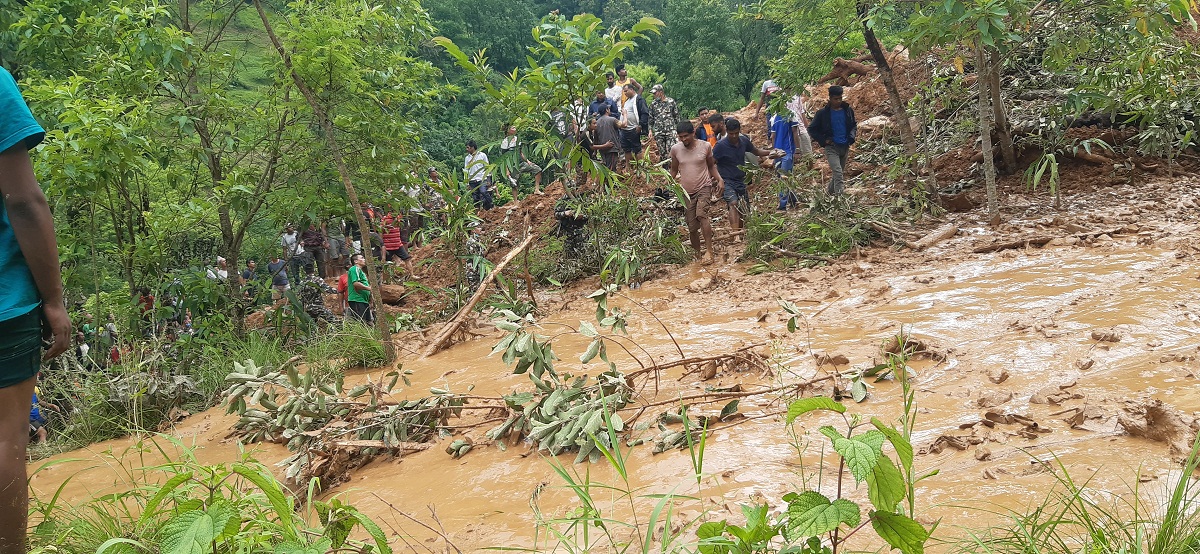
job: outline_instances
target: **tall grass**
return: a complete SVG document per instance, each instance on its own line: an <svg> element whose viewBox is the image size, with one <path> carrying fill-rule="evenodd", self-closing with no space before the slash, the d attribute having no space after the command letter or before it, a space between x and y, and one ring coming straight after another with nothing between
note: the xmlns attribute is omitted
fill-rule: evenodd
<svg viewBox="0 0 1200 554"><path fill-rule="evenodd" d="M983 530L967 530L967 538L958 548L959 552L974 554L1065 554L1069 553L1194 554L1200 551L1200 515L1195 511L1200 489L1193 475L1200 464L1200 440L1197 440L1167 498L1146 497L1136 483L1126 496L1091 487L1091 478L1078 482L1056 458L1055 487L1039 504L1022 512L997 513L1004 516L1006 522Z"/></svg>

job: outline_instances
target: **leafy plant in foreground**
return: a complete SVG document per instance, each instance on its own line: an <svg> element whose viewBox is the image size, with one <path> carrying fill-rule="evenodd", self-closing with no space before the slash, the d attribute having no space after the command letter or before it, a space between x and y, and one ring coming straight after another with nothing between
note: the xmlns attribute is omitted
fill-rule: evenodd
<svg viewBox="0 0 1200 554"><path fill-rule="evenodd" d="M203 465L176 439L160 436L183 453L183 459L155 466L135 468L127 466L129 459L138 459L137 452L109 453L111 466L119 468L128 480L129 489L93 499L83 506L61 506L61 494L69 481L63 483L48 500L35 494L31 500L31 518L38 522L30 536L33 553L82 552L129 554L151 551L166 554L244 553L249 554L320 554L340 550L391 554L386 535L369 517L338 500L320 501L312 498L313 487L305 503L315 513L299 514L295 512L296 499L290 496L268 468L248 457L230 464ZM362 529L370 539L367 543L349 539L354 529ZM166 456L164 447L154 441L153 446Z"/></svg>

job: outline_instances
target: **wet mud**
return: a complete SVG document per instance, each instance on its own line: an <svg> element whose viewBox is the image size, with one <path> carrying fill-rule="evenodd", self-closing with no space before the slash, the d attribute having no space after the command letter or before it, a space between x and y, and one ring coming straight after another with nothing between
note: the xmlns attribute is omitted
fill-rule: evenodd
<svg viewBox="0 0 1200 554"><path fill-rule="evenodd" d="M687 357L711 356L748 348L773 360L771 370L723 370L705 375L675 367L650 380L625 413L627 422L648 404L737 384L747 391L775 387L881 361L881 346L901 333L920 341L934 355L911 362L918 403L915 443L918 469L941 472L918 486L918 520L942 522L937 535L945 540L999 519L994 510L1019 509L1047 497L1059 464L1103 491L1126 497L1138 481L1149 498L1178 478L1178 459L1193 438L1200 405L1196 252L1190 240L1196 228L1180 216L1191 189L1182 183L1135 213L1108 206L1084 207L1065 218L1015 219L1006 229L987 229L970 215L954 214L962 233L921 253L897 252L882 245L861 250L827 267L748 276L732 251L724 264L675 267L611 304L631 309L629 334L641 363L679 360L676 342ZM521 444L496 445L485 439L487 424L465 431L477 446L462 459L453 459L440 448L371 463L352 472L349 481L328 492L362 508L413 550L444 549L443 534L462 550L538 546L534 502L546 518L565 516L580 505L553 470L553 462L601 484L619 481L605 463L571 466L572 454L552 459ZM653 455L647 444L629 452L630 483L642 495L677 493L681 519L740 519L738 503L767 502L777 508L786 492L819 486L832 495L832 470L819 471L822 441L815 429L833 419L803 418L790 431L782 417L788 398L766 394L741 398L742 419L717 424L706 446L702 481L698 485L686 450ZM532 388L524 375L512 375L490 351L501 335L481 318L474 332L483 335L425 359L403 359L413 383L397 395L416 399L435 387L489 397ZM39 494L51 494L65 479L64 499L77 502L127 485L121 471L99 453L126 451L135 441L125 438L34 463L32 485ZM243 449L227 436L233 420L217 408L184 420L173 432L205 462L233 461ZM594 317L594 305L583 297L597 285L585 281L562 291L538 292L547 336ZM1092 228L1133 225L1115 235L977 255L971 250L1003 233L1010 239L1032 231L1068 234L1071 224ZM869 398L851 410L892 421L902 412L899 385L872 381ZM582 366L577 359L587 342L568 333L555 342L560 373L599 373L600 365ZM799 331L789 335L778 299L795 302L806 315ZM267 465L288 455L280 445L245 446ZM610 348L618 367L627 374L641 367L630 357ZM729 399L692 404L699 414L715 415ZM833 380L807 387L805 395L831 394ZM381 375L385 369L349 374L348 385ZM136 459L158 464L163 455L152 450ZM636 504L643 517L656 500L643 498ZM595 490L606 506L613 493ZM416 336L405 348L418 352Z"/></svg>

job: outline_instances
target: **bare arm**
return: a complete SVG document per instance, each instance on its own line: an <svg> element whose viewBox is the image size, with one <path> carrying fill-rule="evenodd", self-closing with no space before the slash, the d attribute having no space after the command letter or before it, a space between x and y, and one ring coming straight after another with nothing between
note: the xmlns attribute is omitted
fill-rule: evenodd
<svg viewBox="0 0 1200 554"><path fill-rule="evenodd" d="M52 216L45 196L37 182L28 153L23 144L19 143L0 154L0 191L12 225L14 233L31 272L43 304L43 312L47 326L43 334L54 342L45 353L44 359L50 359L62 353L69 347L71 325L64 303L57 244Z"/></svg>
<svg viewBox="0 0 1200 554"><path fill-rule="evenodd" d="M672 154L669 172L670 176L677 181L679 177L679 164L678 160L675 155Z"/></svg>
<svg viewBox="0 0 1200 554"><path fill-rule="evenodd" d="M717 169L714 158L710 149L706 158L706 163L708 167L711 178L717 185L716 192L719 196L722 192L724 187L724 183Z"/></svg>
<svg viewBox="0 0 1200 554"><path fill-rule="evenodd" d="M759 157L769 157L772 155L772 151L768 150L764 150L755 146L751 143L752 149L748 151Z"/></svg>

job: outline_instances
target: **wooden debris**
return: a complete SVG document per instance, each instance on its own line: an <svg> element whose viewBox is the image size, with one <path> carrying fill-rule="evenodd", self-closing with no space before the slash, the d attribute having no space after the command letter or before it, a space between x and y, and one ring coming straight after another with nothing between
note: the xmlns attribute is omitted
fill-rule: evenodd
<svg viewBox="0 0 1200 554"><path fill-rule="evenodd" d="M947 223L929 233L914 243L905 243L910 248L916 250L923 250L939 242L953 237L959 230L956 224L952 223Z"/></svg>
<svg viewBox="0 0 1200 554"><path fill-rule="evenodd" d="M474 307L486 294L489 287L505 267L533 242L536 235L531 233L518 246L514 248L499 262L495 266L466 304L460 309L453 319L444 326L430 343L424 352L423 357L431 356L448 346L452 337L459 331L473 312Z"/></svg>

